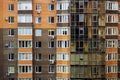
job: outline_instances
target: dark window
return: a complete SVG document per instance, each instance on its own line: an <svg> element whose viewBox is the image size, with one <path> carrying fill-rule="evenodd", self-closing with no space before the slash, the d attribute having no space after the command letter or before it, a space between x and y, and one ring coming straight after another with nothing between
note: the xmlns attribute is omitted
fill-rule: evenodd
<svg viewBox="0 0 120 80"><path fill-rule="evenodd" d="M34 80L43 80L41 78L37 78Z"/></svg>
<svg viewBox="0 0 120 80"><path fill-rule="evenodd" d="M9 53L8 58L10 60L14 60L14 53Z"/></svg>
<svg viewBox="0 0 120 80"><path fill-rule="evenodd" d="M49 54L49 60L54 60L54 54Z"/></svg>
<svg viewBox="0 0 120 80"><path fill-rule="evenodd" d="M55 70L54 66L49 66L49 72L54 72L54 68Z"/></svg>
<svg viewBox="0 0 120 80"><path fill-rule="evenodd" d="M42 70L41 66L36 66L36 73L42 72Z"/></svg>
<svg viewBox="0 0 120 80"><path fill-rule="evenodd" d="M36 42L36 48L40 48L41 46L41 41L37 41L39 42Z"/></svg>
<svg viewBox="0 0 120 80"><path fill-rule="evenodd" d="M8 35L14 35L14 29L8 29Z"/></svg>
<svg viewBox="0 0 120 80"><path fill-rule="evenodd" d="M41 53L37 53L36 56L36 60L41 60L42 58L42 57Z"/></svg>
<svg viewBox="0 0 120 80"><path fill-rule="evenodd" d="M54 41L50 41L49 44L49 48L53 48L54 46Z"/></svg>
<svg viewBox="0 0 120 80"><path fill-rule="evenodd" d="M14 78L10 78L7 80L16 80Z"/></svg>
<svg viewBox="0 0 120 80"><path fill-rule="evenodd" d="M56 34L55 33L55 31L53 30L49 30L48 32L49 36Z"/></svg>
<svg viewBox="0 0 120 80"><path fill-rule="evenodd" d="M12 16L11 15L8 19L9 24L10 23L14 23L14 17Z"/></svg>
<svg viewBox="0 0 120 80"><path fill-rule="evenodd" d="M49 4L48 7L49 12L50 11L54 10L54 4Z"/></svg>
<svg viewBox="0 0 120 80"><path fill-rule="evenodd" d="M14 11L14 4L9 4L8 7L9 12L10 11Z"/></svg>
<svg viewBox="0 0 120 80"><path fill-rule="evenodd" d="M54 17L49 17L48 20L49 23L54 23Z"/></svg>

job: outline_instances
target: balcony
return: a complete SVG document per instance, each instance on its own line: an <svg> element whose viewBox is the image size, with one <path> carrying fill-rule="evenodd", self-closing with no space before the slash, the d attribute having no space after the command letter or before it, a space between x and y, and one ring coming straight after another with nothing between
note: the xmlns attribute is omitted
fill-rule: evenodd
<svg viewBox="0 0 120 80"><path fill-rule="evenodd" d="M32 14L32 1L19 1L18 4L18 13L21 14Z"/></svg>

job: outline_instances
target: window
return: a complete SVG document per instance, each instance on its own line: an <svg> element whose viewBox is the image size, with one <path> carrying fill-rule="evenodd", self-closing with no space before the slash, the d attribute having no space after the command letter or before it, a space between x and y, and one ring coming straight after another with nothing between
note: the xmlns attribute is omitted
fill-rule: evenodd
<svg viewBox="0 0 120 80"><path fill-rule="evenodd" d="M97 9L98 7L98 1L92 1L92 7L93 9Z"/></svg>
<svg viewBox="0 0 120 80"><path fill-rule="evenodd" d="M97 35L98 33L98 28L93 27L92 30L92 35Z"/></svg>
<svg viewBox="0 0 120 80"><path fill-rule="evenodd" d="M32 66L30 65L19 65L18 68L18 73L32 73Z"/></svg>
<svg viewBox="0 0 120 80"><path fill-rule="evenodd" d="M32 23L32 14L18 14L18 23Z"/></svg>
<svg viewBox="0 0 120 80"><path fill-rule="evenodd" d="M58 60L69 60L69 54L67 53L57 53L56 58Z"/></svg>
<svg viewBox="0 0 120 80"><path fill-rule="evenodd" d="M41 41L37 41L35 44L36 49L37 48L39 48L43 45L41 45Z"/></svg>
<svg viewBox="0 0 120 80"><path fill-rule="evenodd" d="M8 29L8 34L9 36L13 36L14 34L14 29Z"/></svg>
<svg viewBox="0 0 120 80"><path fill-rule="evenodd" d="M83 48L84 46L84 41L78 41L76 45L78 49L79 48Z"/></svg>
<svg viewBox="0 0 120 80"><path fill-rule="evenodd" d="M84 1L79 1L79 9L83 9L84 7Z"/></svg>
<svg viewBox="0 0 120 80"><path fill-rule="evenodd" d="M49 41L49 46L47 47L51 48L54 48L54 41Z"/></svg>
<svg viewBox="0 0 120 80"><path fill-rule="evenodd" d="M32 41L30 40L19 40L18 43L19 41L18 47L21 48L32 48Z"/></svg>
<svg viewBox="0 0 120 80"><path fill-rule="evenodd" d="M18 80L32 80L32 78L18 78Z"/></svg>
<svg viewBox="0 0 120 80"><path fill-rule="evenodd" d="M38 61L42 59L42 54L40 53L36 53L36 60Z"/></svg>
<svg viewBox="0 0 120 80"><path fill-rule="evenodd" d="M36 17L36 23L41 23L41 17Z"/></svg>
<svg viewBox="0 0 120 80"><path fill-rule="evenodd" d="M32 53L18 53L18 60L32 60Z"/></svg>
<svg viewBox="0 0 120 80"><path fill-rule="evenodd" d="M119 78L108 78L110 79L106 79L109 80L119 80Z"/></svg>
<svg viewBox="0 0 120 80"><path fill-rule="evenodd" d="M36 29L35 32L35 36L42 36L42 30L38 29Z"/></svg>
<svg viewBox="0 0 120 80"><path fill-rule="evenodd" d="M8 73L15 73L15 67L8 67Z"/></svg>
<svg viewBox="0 0 120 80"><path fill-rule="evenodd" d="M8 18L8 22L10 23L14 23L14 18L15 17L11 16L9 17Z"/></svg>
<svg viewBox="0 0 120 80"><path fill-rule="evenodd" d="M55 59L55 55L53 54L49 54L49 59L50 61Z"/></svg>
<svg viewBox="0 0 120 80"><path fill-rule="evenodd" d="M118 66L116 65L107 65L106 68L106 72L109 73L117 73L118 69Z"/></svg>
<svg viewBox="0 0 120 80"><path fill-rule="evenodd" d="M50 23L54 23L54 17L48 17L48 22Z"/></svg>
<svg viewBox="0 0 120 80"><path fill-rule="evenodd" d="M56 30L57 35L69 35L69 28L67 27L57 27L57 32Z"/></svg>
<svg viewBox="0 0 120 80"><path fill-rule="evenodd" d="M69 2L65 1L57 1L57 10L68 10L69 8Z"/></svg>
<svg viewBox="0 0 120 80"><path fill-rule="evenodd" d="M36 66L36 70L35 68L36 72L37 73L41 73L42 71L42 67L40 66Z"/></svg>
<svg viewBox="0 0 120 80"><path fill-rule="evenodd" d="M9 53L8 56L8 60L14 60L15 56L14 53Z"/></svg>
<svg viewBox="0 0 120 80"><path fill-rule="evenodd" d="M14 41L9 41L8 46L8 48L14 48Z"/></svg>
<svg viewBox="0 0 120 80"><path fill-rule="evenodd" d="M36 4L36 11L41 11L41 4Z"/></svg>
<svg viewBox="0 0 120 80"><path fill-rule="evenodd" d="M116 53L107 53L106 58L104 59L109 60L113 60L111 61L115 60L118 60L118 54Z"/></svg>
<svg viewBox="0 0 120 80"><path fill-rule="evenodd" d="M32 10L32 2L31 1L27 1L23 0L25 1L18 1L18 10Z"/></svg>
<svg viewBox="0 0 120 80"><path fill-rule="evenodd" d="M119 3L118 9L120 12L120 5Z"/></svg>
<svg viewBox="0 0 120 80"><path fill-rule="evenodd" d="M67 78L56 78L56 80L70 80Z"/></svg>
<svg viewBox="0 0 120 80"><path fill-rule="evenodd" d="M80 36L84 35L84 28L79 28L79 34Z"/></svg>
<svg viewBox="0 0 120 80"><path fill-rule="evenodd" d="M118 2L116 1L106 1L106 10L118 10Z"/></svg>
<svg viewBox="0 0 120 80"><path fill-rule="evenodd" d="M118 16L118 21L120 24L120 16Z"/></svg>
<svg viewBox="0 0 120 80"><path fill-rule="evenodd" d="M69 46L69 41L67 40L58 40L57 43L57 48L68 48Z"/></svg>
<svg viewBox="0 0 120 80"><path fill-rule="evenodd" d="M106 47L109 48L117 48L118 46L118 40L110 39L109 40L108 38Z"/></svg>
<svg viewBox="0 0 120 80"><path fill-rule="evenodd" d="M48 30L48 35L50 36L54 36L55 35L55 31L53 30Z"/></svg>
<svg viewBox="0 0 120 80"><path fill-rule="evenodd" d="M69 21L69 14L57 14L57 23L68 23Z"/></svg>
<svg viewBox="0 0 120 80"><path fill-rule="evenodd" d="M120 49L120 39L118 42L118 46Z"/></svg>
<svg viewBox="0 0 120 80"><path fill-rule="evenodd" d="M84 14L79 14L79 22L84 22Z"/></svg>
<svg viewBox="0 0 120 80"><path fill-rule="evenodd" d="M106 17L106 22L109 23L118 23L118 15L116 14L107 14Z"/></svg>
<svg viewBox="0 0 120 80"><path fill-rule="evenodd" d="M100 43L96 40L93 40L92 43L92 47L94 48L98 48L100 46L98 44Z"/></svg>
<svg viewBox="0 0 120 80"><path fill-rule="evenodd" d="M38 77L34 80L42 80L39 76L39 79Z"/></svg>
<svg viewBox="0 0 120 80"><path fill-rule="evenodd" d="M68 73L69 71L69 67L64 65L58 65L57 68L57 73Z"/></svg>
<svg viewBox="0 0 120 80"><path fill-rule="evenodd" d="M98 74L98 68L93 66L92 69L92 74Z"/></svg>
<svg viewBox="0 0 120 80"><path fill-rule="evenodd" d="M93 14L92 17L92 22L98 22L98 15L97 14Z"/></svg>
<svg viewBox="0 0 120 80"><path fill-rule="evenodd" d="M7 80L16 80L14 78L10 78Z"/></svg>
<svg viewBox="0 0 120 80"><path fill-rule="evenodd" d="M49 4L48 7L49 12L50 11L54 10L54 4Z"/></svg>
<svg viewBox="0 0 120 80"><path fill-rule="evenodd" d="M32 35L32 27L18 27L18 35Z"/></svg>
<svg viewBox="0 0 120 80"><path fill-rule="evenodd" d="M107 27L106 34L109 35L118 35L118 27Z"/></svg>
<svg viewBox="0 0 120 80"><path fill-rule="evenodd" d="M8 4L8 10L10 11L14 11L14 4Z"/></svg>
<svg viewBox="0 0 120 80"><path fill-rule="evenodd" d="M85 67L84 66L78 66L76 67L77 73L82 74L82 75L85 74ZM80 72L79 70L81 70ZM82 59L82 58L81 58ZM79 71L79 72L78 72Z"/></svg>
<svg viewBox="0 0 120 80"><path fill-rule="evenodd" d="M56 68L52 65L53 66L49 66L49 73L54 73L55 69Z"/></svg>

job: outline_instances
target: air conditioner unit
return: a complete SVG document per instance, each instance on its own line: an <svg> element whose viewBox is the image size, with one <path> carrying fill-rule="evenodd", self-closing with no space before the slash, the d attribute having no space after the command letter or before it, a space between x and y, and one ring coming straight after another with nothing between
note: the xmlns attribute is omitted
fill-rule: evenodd
<svg viewBox="0 0 120 80"><path fill-rule="evenodd" d="M6 47L10 46L6 43L5 46Z"/></svg>
<svg viewBox="0 0 120 80"><path fill-rule="evenodd" d="M41 13L41 10L36 10L37 13Z"/></svg>
<svg viewBox="0 0 120 80"><path fill-rule="evenodd" d="M50 0L53 2L54 2L54 0Z"/></svg>
<svg viewBox="0 0 120 80"><path fill-rule="evenodd" d="M54 64L55 62L55 60L50 60L50 64Z"/></svg>
<svg viewBox="0 0 120 80"><path fill-rule="evenodd" d="M55 39L55 36L53 35L49 37L51 38L49 39Z"/></svg>
<svg viewBox="0 0 120 80"><path fill-rule="evenodd" d="M10 74L11 73L7 72L6 75L9 76Z"/></svg>
<svg viewBox="0 0 120 80"><path fill-rule="evenodd" d="M8 18L6 16L5 21L8 21Z"/></svg>

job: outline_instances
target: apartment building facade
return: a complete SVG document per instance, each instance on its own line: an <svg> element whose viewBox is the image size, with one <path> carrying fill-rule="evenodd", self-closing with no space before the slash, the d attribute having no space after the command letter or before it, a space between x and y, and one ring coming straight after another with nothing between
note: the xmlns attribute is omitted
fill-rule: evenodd
<svg viewBox="0 0 120 80"><path fill-rule="evenodd" d="M120 0L44 0L46 1L40 0L0 0L0 22L1 20L0 29L0 60L0 80L119 80L119 22L119 8Z"/></svg>

